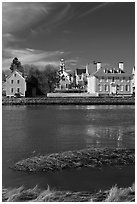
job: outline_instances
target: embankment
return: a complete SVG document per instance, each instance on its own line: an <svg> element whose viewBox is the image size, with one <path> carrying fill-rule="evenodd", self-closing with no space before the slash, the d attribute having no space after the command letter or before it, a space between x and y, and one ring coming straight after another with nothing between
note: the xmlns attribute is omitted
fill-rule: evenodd
<svg viewBox="0 0 137 204"><path fill-rule="evenodd" d="M43 191L41 190L36 186L35 188L26 190L22 187L13 189L3 189L2 192L2 201L5 202L135 202L135 187L134 183L131 187L123 188L119 188L116 186L112 187L110 190L95 192L97 193L85 192L78 192L60 191L50 190L49 186L48 189Z"/></svg>
<svg viewBox="0 0 137 204"><path fill-rule="evenodd" d="M25 159L18 162L12 167L14 170L32 172L41 172L56 171L65 169L76 168L89 167L96 168L100 168L104 166L117 166L130 165L134 165L135 163L135 150L133 149L112 149L104 148L106 149L88 148L90 149L86 149L75 151L70 151L59 153L55 153L48 155L46 155L36 156Z"/></svg>
<svg viewBox="0 0 137 204"><path fill-rule="evenodd" d="M48 105L134 105L135 103L135 98L133 97L51 97L33 98L11 98L3 97L2 100L2 105L41 105L39 104Z"/></svg>

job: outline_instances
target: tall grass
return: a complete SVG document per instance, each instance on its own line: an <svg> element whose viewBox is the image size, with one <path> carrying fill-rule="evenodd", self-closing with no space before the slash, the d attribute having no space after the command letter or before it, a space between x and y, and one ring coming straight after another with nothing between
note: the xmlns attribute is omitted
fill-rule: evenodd
<svg viewBox="0 0 137 204"><path fill-rule="evenodd" d="M72 201L76 202L80 202L84 201L89 202L134 202L135 200L135 186L133 183L132 187L124 188L119 188L116 186L112 187L110 190L104 191L100 191L94 194L93 194L89 192L72 192L60 191L56 191L50 190L49 185L46 190L41 191L37 186L31 189L27 189L27 190L22 187L11 189L3 189L2 194L2 201L5 202L53 202L72 202Z"/></svg>

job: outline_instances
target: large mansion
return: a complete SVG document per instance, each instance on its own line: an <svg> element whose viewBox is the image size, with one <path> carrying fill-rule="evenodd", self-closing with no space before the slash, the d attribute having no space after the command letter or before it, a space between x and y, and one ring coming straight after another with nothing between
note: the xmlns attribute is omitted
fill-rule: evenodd
<svg viewBox="0 0 137 204"><path fill-rule="evenodd" d="M73 76L68 73L64 68L65 67L65 63L64 59L61 59L60 64L60 70L59 72L61 77L60 84L60 89L68 89L69 85L73 82L74 85L75 83L75 87L79 87L78 86L82 89L86 89L87 93L98 96L99 95L130 95L134 93L135 89L135 67L133 67L132 72L129 72L124 69L124 64L123 62L119 62L117 67L111 66L103 66L102 67L101 62L94 63L96 62L90 63L88 63L85 68L75 70Z"/></svg>

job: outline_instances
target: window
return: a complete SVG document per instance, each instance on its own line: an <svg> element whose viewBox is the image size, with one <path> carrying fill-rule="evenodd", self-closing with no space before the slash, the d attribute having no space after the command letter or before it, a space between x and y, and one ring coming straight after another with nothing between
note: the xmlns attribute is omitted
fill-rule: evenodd
<svg viewBox="0 0 137 204"><path fill-rule="evenodd" d="M124 89L123 85L120 86L120 91L123 91Z"/></svg>
<svg viewBox="0 0 137 204"><path fill-rule="evenodd" d="M108 70L106 69L104 69L104 73L108 73Z"/></svg>
<svg viewBox="0 0 137 204"><path fill-rule="evenodd" d="M129 85L126 85L125 88L126 91L129 91Z"/></svg>
<svg viewBox="0 0 137 204"><path fill-rule="evenodd" d="M102 87L99 83L98 87L98 91L102 91Z"/></svg>
<svg viewBox="0 0 137 204"><path fill-rule="evenodd" d="M19 80L17 80L18 85L19 84Z"/></svg>
<svg viewBox="0 0 137 204"><path fill-rule="evenodd" d="M105 91L108 91L108 85L105 84Z"/></svg>
<svg viewBox="0 0 137 204"><path fill-rule="evenodd" d="M14 75L16 78L16 73Z"/></svg>
<svg viewBox="0 0 137 204"><path fill-rule="evenodd" d="M11 84L13 84L13 80L11 80Z"/></svg>
<svg viewBox="0 0 137 204"><path fill-rule="evenodd" d="M112 82L116 81L115 80L114 76L112 79Z"/></svg>
<svg viewBox="0 0 137 204"><path fill-rule="evenodd" d="M103 78L99 78L99 82L102 82L103 80Z"/></svg>
<svg viewBox="0 0 137 204"><path fill-rule="evenodd" d="M125 77L123 77L123 82L125 79Z"/></svg>
<svg viewBox="0 0 137 204"><path fill-rule="evenodd" d="M17 92L19 93L20 92L20 88L17 88Z"/></svg>
<svg viewBox="0 0 137 204"><path fill-rule="evenodd" d="M11 88L11 93L13 93L13 88Z"/></svg>

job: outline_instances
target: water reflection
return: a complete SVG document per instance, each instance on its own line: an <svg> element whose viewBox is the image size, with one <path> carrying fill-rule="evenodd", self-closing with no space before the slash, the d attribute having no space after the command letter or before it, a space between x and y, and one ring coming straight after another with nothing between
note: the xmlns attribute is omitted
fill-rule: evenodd
<svg viewBox="0 0 137 204"><path fill-rule="evenodd" d="M9 165L10 166L15 162L19 160L38 153L43 154L73 150L80 149L88 147L119 147L134 148L135 141L134 118L134 106L3 106L2 130L3 138L2 143L3 153L2 158L3 156L3 185L8 182L8 184L16 185L16 182L20 182L20 185L22 185L23 180L19 174L9 169ZM33 183L36 180L33 176Z"/></svg>
<svg viewBox="0 0 137 204"><path fill-rule="evenodd" d="M97 127L92 125L88 125L85 130L87 135L87 137L85 137L85 140L88 147L92 146L99 147L103 147L120 147L124 146L128 148L128 143L129 139L134 133L134 126L125 127L121 126L109 126L111 127L98 126L98 129ZM132 138L133 139L133 143L134 143L134 139ZM107 141L107 146L106 144Z"/></svg>

